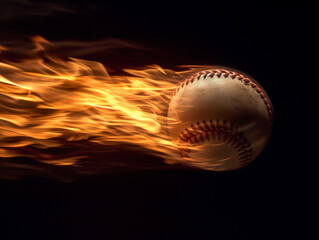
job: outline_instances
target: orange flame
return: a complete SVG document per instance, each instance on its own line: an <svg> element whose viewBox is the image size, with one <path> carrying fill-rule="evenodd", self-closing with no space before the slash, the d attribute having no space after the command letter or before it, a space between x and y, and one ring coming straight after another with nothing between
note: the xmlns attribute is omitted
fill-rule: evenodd
<svg viewBox="0 0 319 240"><path fill-rule="evenodd" d="M5 158L19 156L27 156L42 162L57 165L72 165L85 156L85 152L79 149L77 153L70 154L66 149L67 144L84 141L80 148L85 148L88 142L110 147L120 144L134 145L149 152L154 155L162 157L168 161L176 158L176 145L168 136L166 130L166 111L172 94L178 81L192 70L178 71L180 72L162 68L157 65L148 66L144 69L123 69L124 74L110 76L103 65L97 62L74 58L63 59L45 51L51 44L46 40L38 36L31 39L36 47L28 52L29 57L21 61L0 60L0 157ZM62 152L50 151L61 147Z"/></svg>

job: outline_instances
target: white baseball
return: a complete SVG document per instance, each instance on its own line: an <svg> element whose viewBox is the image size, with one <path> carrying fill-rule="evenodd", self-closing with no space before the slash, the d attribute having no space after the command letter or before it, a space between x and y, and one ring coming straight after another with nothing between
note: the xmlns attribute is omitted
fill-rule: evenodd
<svg viewBox="0 0 319 240"><path fill-rule="evenodd" d="M246 74L230 69L222 67L214 67L210 69L201 71L192 75L183 82L175 91L171 100L168 111L169 129L169 134L176 142L184 162L199 168L216 171L223 171L239 169L245 166L258 156L268 142L271 133L273 118L273 110L272 105L266 93L258 83Z"/></svg>

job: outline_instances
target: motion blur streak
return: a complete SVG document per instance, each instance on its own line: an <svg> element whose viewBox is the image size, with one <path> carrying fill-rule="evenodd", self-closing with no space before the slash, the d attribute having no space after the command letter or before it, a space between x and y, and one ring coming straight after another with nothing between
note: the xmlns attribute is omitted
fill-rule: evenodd
<svg viewBox="0 0 319 240"><path fill-rule="evenodd" d="M167 161L175 159L176 149L175 143L168 138L166 126L166 114L171 95L180 79L190 72L192 68L178 72L155 65L148 66L143 69L122 69L123 74L110 75L101 63L74 58L63 58L58 56L52 51L53 45L42 37L37 36L32 38L34 47L24 52L25 57L16 61L0 58L0 158L21 157L27 157L43 163L55 165L73 165L86 156L85 148L89 148L89 143L93 143L105 149L111 149L117 145L134 146L146 151L150 154L161 157ZM0 48L3 51L10 51L5 46ZM76 143L76 151L71 143ZM74 149L68 152L69 147Z"/></svg>

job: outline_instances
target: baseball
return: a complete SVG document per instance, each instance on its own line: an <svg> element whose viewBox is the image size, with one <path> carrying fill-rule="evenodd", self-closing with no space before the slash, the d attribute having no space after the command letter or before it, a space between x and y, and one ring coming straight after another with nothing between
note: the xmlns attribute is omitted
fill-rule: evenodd
<svg viewBox="0 0 319 240"><path fill-rule="evenodd" d="M257 157L266 145L270 137L273 120L273 110L272 105L264 89L251 77L239 71L222 67L212 67L211 69L203 70L196 73L186 78L175 91L171 100L168 111L168 128L169 134L175 142L179 150L182 161L189 165L203 169L215 171L226 171L239 169L247 165Z"/></svg>

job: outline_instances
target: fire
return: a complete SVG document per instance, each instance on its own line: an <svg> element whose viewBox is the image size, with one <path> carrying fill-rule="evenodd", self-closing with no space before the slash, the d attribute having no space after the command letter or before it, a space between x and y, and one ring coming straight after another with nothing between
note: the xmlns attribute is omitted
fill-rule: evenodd
<svg viewBox="0 0 319 240"><path fill-rule="evenodd" d="M86 157L85 150L87 143L95 143L102 147L110 148L120 144L133 145L154 155L162 157L168 161L176 158L176 145L168 136L166 126L166 113L171 96L181 78L193 70L176 71L164 69L157 65L148 66L143 69L123 69L123 74L110 75L102 63L75 58L62 58L47 50L53 45L40 36L32 38L34 48L26 52L27 57L18 61L11 61L0 58L0 158L6 158L24 156L32 158L38 161L55 165L74 165L82 158ZM68 147L76 143L79 150L77 153L67 151ZM9 51L5 47L1 47L0 51Z"/></svg>

